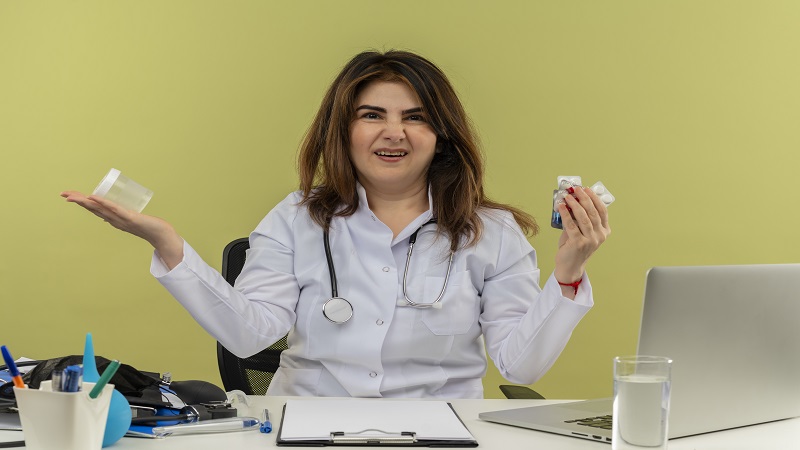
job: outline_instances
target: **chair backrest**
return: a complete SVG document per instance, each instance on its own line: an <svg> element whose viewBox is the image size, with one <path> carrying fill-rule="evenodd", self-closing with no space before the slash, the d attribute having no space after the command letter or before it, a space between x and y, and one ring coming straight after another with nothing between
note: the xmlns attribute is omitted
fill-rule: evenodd
<svg viewBox="0 0 800 450"><path fill-rule="evenodd" d="M246 358L239 358L224 347L221 343L217 343L218 364L222 381L226 391L240 390L249 395L264 395L273 377L279 366L280 358L280 353L288 347L285 336L269 347L256 354ZM249 248L249 239L241 238L233 241L226 246L223 252L222 275L232 286L242 270L246 257L246 252Z"/></svg>

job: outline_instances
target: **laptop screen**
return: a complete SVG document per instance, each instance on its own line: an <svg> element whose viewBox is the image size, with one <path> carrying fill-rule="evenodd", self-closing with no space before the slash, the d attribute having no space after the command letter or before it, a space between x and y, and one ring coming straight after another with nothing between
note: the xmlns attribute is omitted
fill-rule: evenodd
<svg viewBox="0 0 800 450"><path fill-rule="evenodd" d="M670 428L670 437L695 434L800 416L800 264L656 267L648 271L638 349L638 354L667 356L673 359Z"/></svg>

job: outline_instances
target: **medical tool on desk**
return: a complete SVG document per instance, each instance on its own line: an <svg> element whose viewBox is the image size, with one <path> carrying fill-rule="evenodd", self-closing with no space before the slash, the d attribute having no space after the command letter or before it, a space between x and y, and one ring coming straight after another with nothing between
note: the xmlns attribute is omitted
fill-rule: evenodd
<svg viewBox="0 0 800 450"><path fill-rule="evenodd" d="M157 425L161 422L183 422L187 423L202 422L206 422L213 420L236 418L237 414L237 410L225 402L214 402L202 404L188 405L177 411L171 408L160 408L155 410L161 414L137 417L131 418L131 424L136 425Z"/></svg>
<svg viewBox="0 0 800 450"><path fill-rule="evenodd" d="M120 391L114 389L111 393L111 398L106 420L105 425L105 431L103 437L103 446L107 447L118 441L125 435L131 424L132 414L130 404ZM97 369L97 364L94 351L93 338L91 333L87 333L84 342L84 351L82 359L83 367L83 382L98 382L101 376Z"/></svg>
<svg viewBox="0 0 800 450"><path fill-rule="evenodd" d="M559 229L563 229L562 217L558 210L558 205L564 203L567 195L572 195L577 187L582 187L581 176L557 176L558 189L553 191L553 204L551 220L551 227ZM591 186L592 191L596 194L605 205L608 206L615 201L615 198L602 182L599 181Z"/></svg>
<svg viewBox="0 0 800 450"><path fill-rule="evenodd" d="M216 402L188 405L179 410L172 408L157 408L152 411L156 414L132 418L131 426L126 435L131 437L160 438L173 434L181 434L215 432L236 431L244 431L253 427L257 427L261 422L251 417L237 417L238 411L227 402ZM255 420L254 424L249 420Z"/></svg>
<svg viewBox="0 0 800 450"><path fill-rule="evenodd" d="M333 323L342 324L348 321L353 315L353 305L347 300L338 296L338 288L334 265L330 248L330 243L329 234L326 229L323 234L324 246L331 284L331 298L326 301L323 306L323 314L326 319ZM423 303L415 302L409 298L407 291L407 284L409 267L414 245L416 241L418 233L427 225L435 223L435 219L432 219L421 226L409 237L409 245L403 277L402 291L405 299L398 301L398 306L407 306L417 308L430 308L441 309L441 303L440 302L444 295L450 275L454 252L450 252L446 275L441 289L436 299L430 303Z"/></svg>

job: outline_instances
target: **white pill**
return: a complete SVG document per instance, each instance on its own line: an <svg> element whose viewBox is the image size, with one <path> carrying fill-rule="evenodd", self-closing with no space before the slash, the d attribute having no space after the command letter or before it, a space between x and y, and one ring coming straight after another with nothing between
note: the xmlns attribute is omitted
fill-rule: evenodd
<svg viewBox="0 0 800 450"><path fill-rule="evenodd" d="M606 188L602 182L599 181L593 185L592 185L591 189L597 194L600 199L605 205L609 205L615 201L615 198L611 192Z"/></svg>

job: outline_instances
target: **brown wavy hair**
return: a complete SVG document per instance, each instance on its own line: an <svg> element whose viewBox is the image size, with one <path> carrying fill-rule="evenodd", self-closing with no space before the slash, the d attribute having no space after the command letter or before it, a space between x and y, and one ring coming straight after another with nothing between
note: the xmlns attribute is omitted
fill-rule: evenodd
<svg viewBox="0 0 800 450"><path fill-rule="evenodd" d="M327 231L332 216L351 216L359 206L356 184L356 172L349 155L351 122L356 118L356 98L367 85L376 81L403 82L416 93L428 118L429 124L437 135L437 151L428 170L427 176L433 203L432 210L439 229L449 237L452 251L475 244L481 237L483 225L478 213L481 208L509 211L526 234L535 235L539 229L533 217L519 209L487 199L483 187L484 163L477 136L455 91L443 72L427 59L407 51L390 50L385 52L365 51L352 58L344 67L329 88L299 150L298 168L303 199L300 203L306 205L313 220Z"/></svg>

